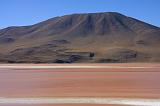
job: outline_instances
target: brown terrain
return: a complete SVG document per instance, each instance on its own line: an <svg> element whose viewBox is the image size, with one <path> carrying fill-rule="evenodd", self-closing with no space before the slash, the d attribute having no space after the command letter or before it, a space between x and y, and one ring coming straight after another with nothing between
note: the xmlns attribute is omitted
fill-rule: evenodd
<svg viewBox="0 0 160 106"><path fill-rule="evenodd" d="M112 66L114 68L70 68L47 69L17 68L16 67L23 66L23 67L35 65L34 64L8 65L4 66L17 66L12 68L0 68L0 96L3 97L21 98L26 97L92 97L127 98L146 98L153 99L160 98L160 86L159 82L160 78L160 65L155 63L153 64L146 64L148 63L138 64L130 64L85 64L85 66ZM121 105L110 105L82 104L52 104L48 105L46 104L38 105L24 104L23 106L123 106ZM35 66L41 66L43 65L50 66L61 66L58 64L53 65L51 64L39 64ZM72 65L66 64L62 66L84 66L83 64L76 64ZM5 104L0 104L0 106L12 106ZM23 105L19 105L15 104L15 106L21 106ZM0 67L3 66L5 65L0 65ZM14 106L14 104L11 105Z"/></svg>
<svg viewBox="0 0 160 106"><path fill-rule="evenodd" d="M28 26L14 26L3 29L0 30L0 62L3 63L96 63L135 62L160 62L160 28L146 23L130 17L114 12L107 12L105 13L97 13L77 14L67 15L53 18L48 20L34 25Z"/></svg>
<svg viewBox="0 0 160 106"><path fill-rule="evenodd" d="M113 68L101 68L96 69L96 68L91 69L87 68L71 68L49 69L27 69L23 68L18 69L14 68L0 68L0 85L4 85L0 87L0 97L33 97L37 96L48 97L85 97L121 97L154 98L160 98L160 86L159 82L160 78L160 65L158 64L122 64L108 64L109 66L113 66ZM107 64L94 64L90 66L107 66ZM123 68L114 68L118 66ZM74 64L76 65L83 66L80 64ZM136 68L129 68L131 67L138 67ZM21 65L13 65L16 66L21 66ZM32 66L31 64L26 66ZM65 66L70 66L69 64ZM24 68L25 65L22 65ZM85 64L88 65L90 64ZM53 65L48 65L51 66ZM70 65L73 66L75 65Z"/></svg>

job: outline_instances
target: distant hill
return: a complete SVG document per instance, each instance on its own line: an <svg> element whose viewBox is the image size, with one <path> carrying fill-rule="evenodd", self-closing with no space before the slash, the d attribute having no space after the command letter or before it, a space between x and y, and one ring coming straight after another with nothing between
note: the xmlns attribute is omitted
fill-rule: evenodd
<svg viewBox="0 0 160 106"><path fill-rule="evenodd" d="M130 17L114 12L108 12L104 13L97 13L77 14L67 15L53 18L48 20L34 25L29 26L25 26L15 27L17 26L10 27L0 30L0 62L3 63L96 63L131 62L160 62L160 28L146 23Z"/></svg>

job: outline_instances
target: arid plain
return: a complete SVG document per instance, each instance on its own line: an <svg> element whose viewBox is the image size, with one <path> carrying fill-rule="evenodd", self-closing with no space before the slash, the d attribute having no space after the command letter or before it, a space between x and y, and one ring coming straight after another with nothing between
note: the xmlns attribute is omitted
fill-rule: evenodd
<svg viewBox="0 0 160 106"><path fill-rule="evenodd" d="M48 64L16 64L12 65L8 64L4 64L0 65L0 97L3 98L126 98L133 99L137 98L144 99L160 99L160 86L159 82L160 78L160 64L152 63L151 64L147 63L140 64L138 63L125 63L123 64L68 64L62 65L54 64L56 65ZM77 104L70 103L72 104L49 104L46 103L42 104L23 104L23 106L64 106L72 105L77 106L83 105L84 106L102 106L99 104ZM5 103L1 103L0 106L12 106ZM22 106L22 104L16 104L15 106ZM105 104L105 106L110 106L109 104ZM115 106L120 106L119 104Z"/></svg>

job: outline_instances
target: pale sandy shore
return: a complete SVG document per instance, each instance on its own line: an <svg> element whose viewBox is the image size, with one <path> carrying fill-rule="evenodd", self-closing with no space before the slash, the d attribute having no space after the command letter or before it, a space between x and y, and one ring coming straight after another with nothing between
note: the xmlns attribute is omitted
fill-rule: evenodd
<svg viewBox="0 0 160 106"><path fill-rule="evenodd" d="M13 105L9 104L1 104L0 106L128 106L126 105L110 105L102 104L104 105L98 104L37 104L39 105L35 104L22 104L24 105L20 104L11 104Z"/></svg>
<svg viewBox="0 0 160 106"><path fill-rule="evenodd" d="M0 96L8 98L28 98L51 97L65 98L80 97L84 97L119 98L126 98L130 99L132 98L151 99L156 99L156 100L160 98L160 83L159 85L160 77L160 64L154 63L148 64L150 63L140 64L133 63L131 64L69 64L65 65L53 64L12 64L1 64L0 67ZM71 106L68 104L41 104L40 106ZM0 104L0 106L22 106L14 103L10 104ZM75 106L81 106L80 104L72 104ZM89 104L83 104L82 106L90 106ZM92 104L94 106L102 106L100 105ZM28 106L27 104L23 104L23 106ZM33 104L29 106L37 106ZM113 106L111 105L104 105L107 106ZM119 104L115 106L120 106ZM156 105L156 106L160 105L160 104Z"/></svg>
<svg viewBox="0 0 160 106"><path fill-rule="evenodd" d="M125 105L142 106L156 106L160 104L160 99L143 99L137 98L135 99L131 98L133 99L125 98L85 98L87 97L83 98L82 97L80 98L75 97L65 98L61 97L57 98L54 97L46 98L41 97L37 98L2 98L1 96L0 100L0 104L23 104L21 105L26 104L95 104L99 105L106 104L106 105L108 104L112 105L110 104L119 105Z"/></svg>
<svg viewBox="0 0 160 106"><path fill-rule="evenodd" d="M119 64L121 63L109 64L98 64L92 63L94 64L0 64L0 68L3 69L1 68L6 69L6 68L9 69L21 69L21 68L25 69L23 68L28 69L64 69L62 68L69 69L87 69L85 68L90 69L101 69L105 68L110 69L127 69L125 68L134 69L143 69L152 68L150 69L155 68L160 68L160 67L159 63L123 63Z"/></svg>

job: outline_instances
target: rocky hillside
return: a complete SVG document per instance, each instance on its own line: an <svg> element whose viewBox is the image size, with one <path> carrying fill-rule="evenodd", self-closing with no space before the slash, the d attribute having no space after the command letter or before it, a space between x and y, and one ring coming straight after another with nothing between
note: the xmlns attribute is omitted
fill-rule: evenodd
<svg viewBox="0 0 160 106"><path fill-rule="evenodd" d="M99 63L122 62L160 62L160 28L146 23L130 17L123 15L119 13L111 12L104 13L95 13L79 14L67 15L53 18L37 24L29 26L11 27L6 28L0 30L0 62L3 63L76 63L74 62L83 63Z"/></svg>

